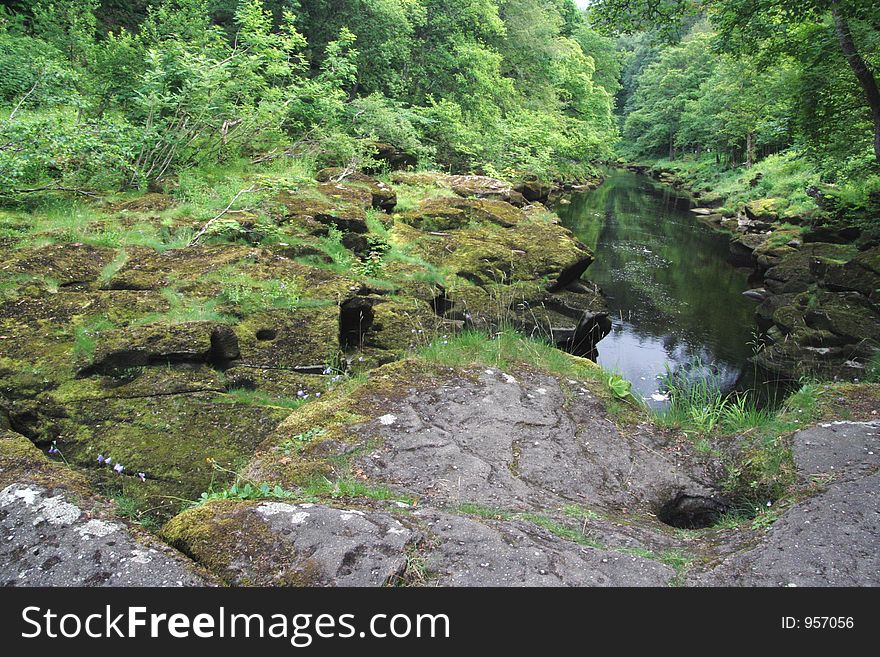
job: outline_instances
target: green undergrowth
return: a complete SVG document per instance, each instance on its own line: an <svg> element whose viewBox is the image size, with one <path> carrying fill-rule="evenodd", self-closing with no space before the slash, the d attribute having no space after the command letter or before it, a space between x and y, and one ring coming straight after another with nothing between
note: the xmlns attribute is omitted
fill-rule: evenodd
<svg viewBox="0 0 880 657"><path fill-rule="evenodd" d="M243 404L251 406L267 406L295 410L308 403L309 399L300 397L291 397L272 395L258 390L254 390L243 388L231 388L219 397L219 401L228 403Z"/></svg>
<svg viewBox="0 0 880 657"><path fill-rule="evenodd" d="M724 168L716 164L714 157L687 158L672 160L664 159L651 163L655 169L671 171L685 183L691 190L720 196L723 200L725 209L732 211L750 201L768 198L777 199L780 213L783 217L797 217L814 213L817 209L815 200L806 194L806 188L820 182L820 173L805 159L792 151L777 155L771 155L751 167Z"/></svg>

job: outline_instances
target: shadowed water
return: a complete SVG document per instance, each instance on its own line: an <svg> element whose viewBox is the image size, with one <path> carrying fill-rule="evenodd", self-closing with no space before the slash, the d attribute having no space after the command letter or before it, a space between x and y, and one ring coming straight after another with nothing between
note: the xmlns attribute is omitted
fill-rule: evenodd
<svg viewBox="0 0 880 657"><path fill-rule="evenodd" d="M749 373L755 329L755 304L741 295L748 286L749 271L730 265L729 238L704 225L689 211L690 201L647 177L624 171L613 171L598 190L570 196L571 203L555 208L565 225L595 252L596 259L584 276L599 285L606 295L613 322L612 332L600 342L598 363L632 381L634 390L654 406L662 406L662 400L651 399L660 386L660 377L679 366L690 366L696 359L714 368L724 388L732 388L743 373Z"/></svg>

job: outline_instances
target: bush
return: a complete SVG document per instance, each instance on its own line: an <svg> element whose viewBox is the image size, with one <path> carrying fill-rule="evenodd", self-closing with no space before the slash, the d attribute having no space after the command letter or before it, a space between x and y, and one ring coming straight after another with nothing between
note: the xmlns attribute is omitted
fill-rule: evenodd
<svg viewBox="0 0 880 657"><path fill-rule="evenodd" d="M75 110L60 109L40 112L21 112L12 120L0 124L0 190L14 190L24 187L55 186L97 188L101 189L118 188L132 176L134 161L141 135L139 130L122 119L106 116L100 121L95 120L78 122Z"/></svg>

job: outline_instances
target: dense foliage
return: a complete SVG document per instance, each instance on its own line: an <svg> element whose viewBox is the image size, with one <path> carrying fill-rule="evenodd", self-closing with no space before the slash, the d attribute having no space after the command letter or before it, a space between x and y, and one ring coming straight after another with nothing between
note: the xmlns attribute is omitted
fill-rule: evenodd
<svg viewBox="0 0 880 657"><path fill-rule="evenodd" d="M0 191L42 187L115 188L150 186L184 167L246 157L258 159L286 155L314 158L318 164L361 165L375 153L375 142L389 143L415 157L423 165L507 175L526 170L546 176L579 174L594 160L611 155L618 128L612 112L620 62L611 40L592 31L572 0L102 0L38 0L12 3L0 11Z"/></svg>
<svg viewBox="0 0 880 657"><path fill-rule="evenodd" d="M880 5L870 0L714 0L698 3L687 0L598 0L593 3L593 22L611 32L624 33L617 42L626 62L621 97L623 141L629 156L672 159L710 157L720 166L749 168L761 159L776 154L795 155L829 182L864 177L877 170L880 152L880 97L877 93L876 68L880 63Z"/></svg>

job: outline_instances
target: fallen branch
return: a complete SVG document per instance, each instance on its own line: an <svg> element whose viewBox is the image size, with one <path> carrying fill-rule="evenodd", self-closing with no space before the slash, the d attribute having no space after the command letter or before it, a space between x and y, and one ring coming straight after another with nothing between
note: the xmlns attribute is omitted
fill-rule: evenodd
<svg viewBox="0 0 880 657"><path fill-rule="evenodd" d="M80 189L74 188L50 186L25 189L13 189L6 192L0 192L0 196L13 196L19 194L37 193L46 191L57 192L62 192L78 194L92 198L100 198L98 194Z"/></svg>
<svg viewBox="0 0 880 657"><path fill-rule="evenodd" d="M15 115L30 95L35 91L39 84L42 78L41 74L36 80L28 92L23 96L7 118L8 123L12 121Z"/></svg>
<svg viewBox="0 0 880 657"><path fill-rule="evenodd" d="M208 221L196 234L190 241L187 246L194 246L206 232L212 224L228 213L239 197L246 193L251 193L256 190L255 186L248 187L250 188L240 190L232 199L228 205L218 214Z"/></svg>

